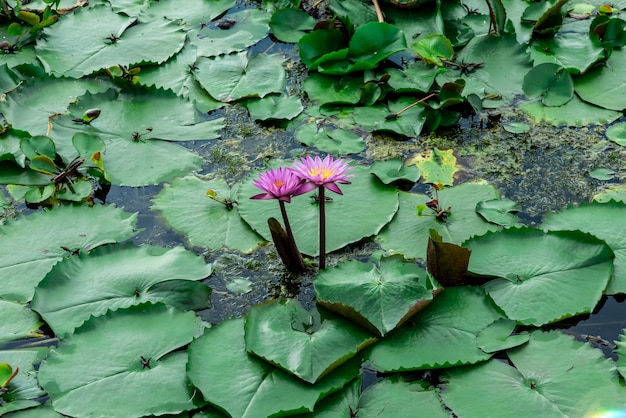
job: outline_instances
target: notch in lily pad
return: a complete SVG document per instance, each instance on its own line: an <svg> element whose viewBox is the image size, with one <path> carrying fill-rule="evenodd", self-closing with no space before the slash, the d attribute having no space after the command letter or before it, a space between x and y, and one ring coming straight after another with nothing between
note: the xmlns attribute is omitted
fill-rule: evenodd
<svg viewBox="0 0 626 418"><path fill-rule="evenodd" d="M381 337L385 335L408 320L413 315L428 305L443 288L423 269L413 262L405 261L400 255L381 259L380 263L362 262L353 260L341 263L319 274L314 283L318 305L338 313Z"/></svg>
<svg viewBox="0 0 626 418"><path fill-rule="evenodd" d="M429 273L440 283L445 286L455 286L464 284L467 273L471 250L452 243L444 242L442 236L435 230L430 228L427 249L427 268Z"/></svg>

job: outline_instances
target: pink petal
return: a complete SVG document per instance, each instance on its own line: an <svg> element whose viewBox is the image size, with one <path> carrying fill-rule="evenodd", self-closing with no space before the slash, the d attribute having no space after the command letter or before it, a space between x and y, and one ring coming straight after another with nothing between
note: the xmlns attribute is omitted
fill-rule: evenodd
<svg viewBox="0 0 626 418"><path fill-rule="evenodd" d="M334 183L328 183L324 184L324 187L329 190L341 195L343 194L339 187Z"/></svg>
<svg viewBox="0 0 626 418"><path fill-rule="evenodd" d="M292 196L297 196L308 192L317 189L317 187L314 183L308 182L304 182L293 192Z"/></svg>
<svg viewBox="0 0 626 418"><path fill-rule="evenodd" d="M250 198L250 199L261 200L270 200L274 199L274 197L268 193L263 193L261 194L255 195Z"/></svg>

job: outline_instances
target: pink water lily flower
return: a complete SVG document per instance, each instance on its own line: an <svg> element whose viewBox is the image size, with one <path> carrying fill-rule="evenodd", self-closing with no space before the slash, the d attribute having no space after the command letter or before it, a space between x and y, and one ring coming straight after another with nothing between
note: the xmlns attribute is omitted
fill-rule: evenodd
<svg viewBox="0 0 626 418"><path fill-rule="evenodd" d="M260 174L258 179L253 179L253 185L265 192L251 197L251 199L261 199L265 200L276 199L290 203L291 197L306 192L298 192L302 181L290 168L280 167L275 169L270 169Z"/></svg>
<svg viewBox="0 0 626 418"><path fill-rule="evenodd" d="M318 155L313 158L307 156L299 161L295 161L293 170L297 176L305 181L296 192L298 194L306 193L319 187L323 187L338 194L343 194L336 183L347 184L352 183L346 179L354 176L356 174L345 174L351 169L344 160L340 159L335 160L329 154L322 160Z"/></svg>

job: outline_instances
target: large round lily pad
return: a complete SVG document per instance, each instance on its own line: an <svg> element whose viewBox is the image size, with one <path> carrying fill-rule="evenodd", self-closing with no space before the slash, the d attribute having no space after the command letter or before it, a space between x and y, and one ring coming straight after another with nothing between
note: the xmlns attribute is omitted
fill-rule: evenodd
<svg viewBox="0 0 626 418"><path fill-rule="evenodd" d="M174 180L171 185L166 185L154 200L153 209L160 211L168 224L177 231L185 235L191 245L204 246L214 249L224 247L250 253L263 240L241 218L237 209L239 205L234 197L236 190L232 191L223 180L206 181L193 176ZM221 203L207 196L209 190L213 191L218 199L225 203ZM227 201L233 202L233 206L230 210L226 205Z"/></svg>
<svg viewBox="0 0 626 418"><path fill-rule="evenodd" d="M195 254L180 247L170 249L148 246L134 247L136 246L109 246L97 249L90 254L67 258L56 264L36 289L31 305L44 319L58 336L72 331L90 317L104 314L107 310L125 308L147 302L162 302L182 310L206 308L209 302L211 289L198 281L211 274L211 266L204 263L203 259Z"/></svg>
<svg viewBox="0 0 626 418"><path fill-rule="evenodd" d="M516 320L523 324L538 326L572 316L591 312L599 300L613 272L613 253L604 243L589 235L578 232L555 232L546 234L539 230L528 228L520 228L501 231L472 239L465 244L472 252L468 269L475 274L499 277L483 285L496 304L501 307L509 318Z"/></svg>
<svg viewBox="0 0 626 418"><path fill-rule="evenodd" d="M0 323L0 344L10 341L28 337L39 337L43 335L37 332L42 323L38 315L24 305L0 299L0 317L2 320Z"/></svg>
<svg viewBox="0 0 626 418"><path fill-rule="evenodd" d="M427 274L425 270L414 263L404 261L399 257L381 259L380 264L365 263L354 260L341 263L320 273L314 282L317 304L339 313L356 322L377 334L383 336L429 304L437 293L442 290Z"/></svg>
<svg viewBox="0 0 626 418"><path fill-rule="evenodd" d="M357 175L349 179L353 184L341 185L342 194L326 193L332 200L326 202L326 249L330 252L367 237L377 234L385 224L389 222L397 210L397 190L393 187L386 187L365 167L355 167L349 172ZM301 252L313 256L318 255L319 251L318 245L319 209L313 198L315 192L294 197L286 208L296 242ZM237 197L239 214L250 226L267 240L271 240L267 219L271 217L282 220L278 202L265 200L253 200L249 199L260 192L251 182L258 175L254 173L241 187Z"/></svg>
<svg viewBox="0 0 626 418"><path fill-rule="evenodd" d="M225 411L231 416L245 418L277 416L290 413L312 411L318 400L341 388L358 374L360 362L350 361L314 385L304 382L296 377L246 352L244 340L244 325L242 319L234 319L225 322L205 332L205 334L190 344L189 351L188 376L191 381L202 393L205 399Z"/></svg>
<svg viewBox="0 0 626 418"><path fill-rule="evenodd" d="M606 242L614 253L614 273L605 291L608 295L620 293L626 293L626 235L622 233L617 233L626 223L626 203L611 201L604 203L594 202L590 204L583 203L576 207L572 206L556 213L547 214L541 227L545 230L577 230L591 234Z"/></svg>
<svg viewBox="0 0 626 418"><path fill-rule="evenodd" d="M298 301L293 299L284 299L252 307L245 323L245 338L247 351L264 359L310 383L314 383L351 358L361 349L371 344L376 340L373 336L349 322L326 312L322 316L315 310L307 312Z"/></svg>
<svg viewBox="0 0 626 418"><path fill-rule="evenodd" d="M187 352L183 351L174 351L187 344L194 338L202 334L204 327L201 320L192 312L184 313L164 305L143 304L138 306L116 311L91 319L73 333L67 336L42 364L39 373L39 382L50 395L54 409L63 414L75 417L102 416L134 416L175 414L195 408L193 390L189 387L186 377Z"/></svg>
<svg viewBox="0 0 626 418"><path fill-rule="evenodd" d="M35 287L45 276L55 263L73 251L88 251L100 245L122 241L135 235L134 225L136 221L136 214L130 214L112 206L103 206L97 205L93 207L79 206L61 206L48 211L38 212L28 216L20 217L0 227L1 238L0 243L0 297L10 300L26 301L31 299Z"/></svg>
<svg viewBox="0 0 626 418"><path fill-rule="evenodd" d="M602 416L603 412L623 410L626 392L619 382L614 363L603 356L602 352L558 332L548 332L535 332L528 344L507 352L511 365L495 359L478 365L451 369L445 372L446 384L441 396L446 405L458 416L485 416L485 410L493 417L528 417L533 416L550 418Z"/></svg>

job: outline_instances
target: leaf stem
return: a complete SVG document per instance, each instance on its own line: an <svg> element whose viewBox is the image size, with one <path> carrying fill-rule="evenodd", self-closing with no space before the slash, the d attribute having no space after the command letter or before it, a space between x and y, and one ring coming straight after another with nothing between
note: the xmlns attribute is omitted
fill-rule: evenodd
<svg viewBox="0 0 626 418"><path fill-rule="evenodd" d="M320 240L319 247L319 270L324 270L325 268L326 238L325 210L325 201L324 186L319 186L319 191L318 195L319 203L319 212L320 216L319 223L319 236Z"/></svg>

